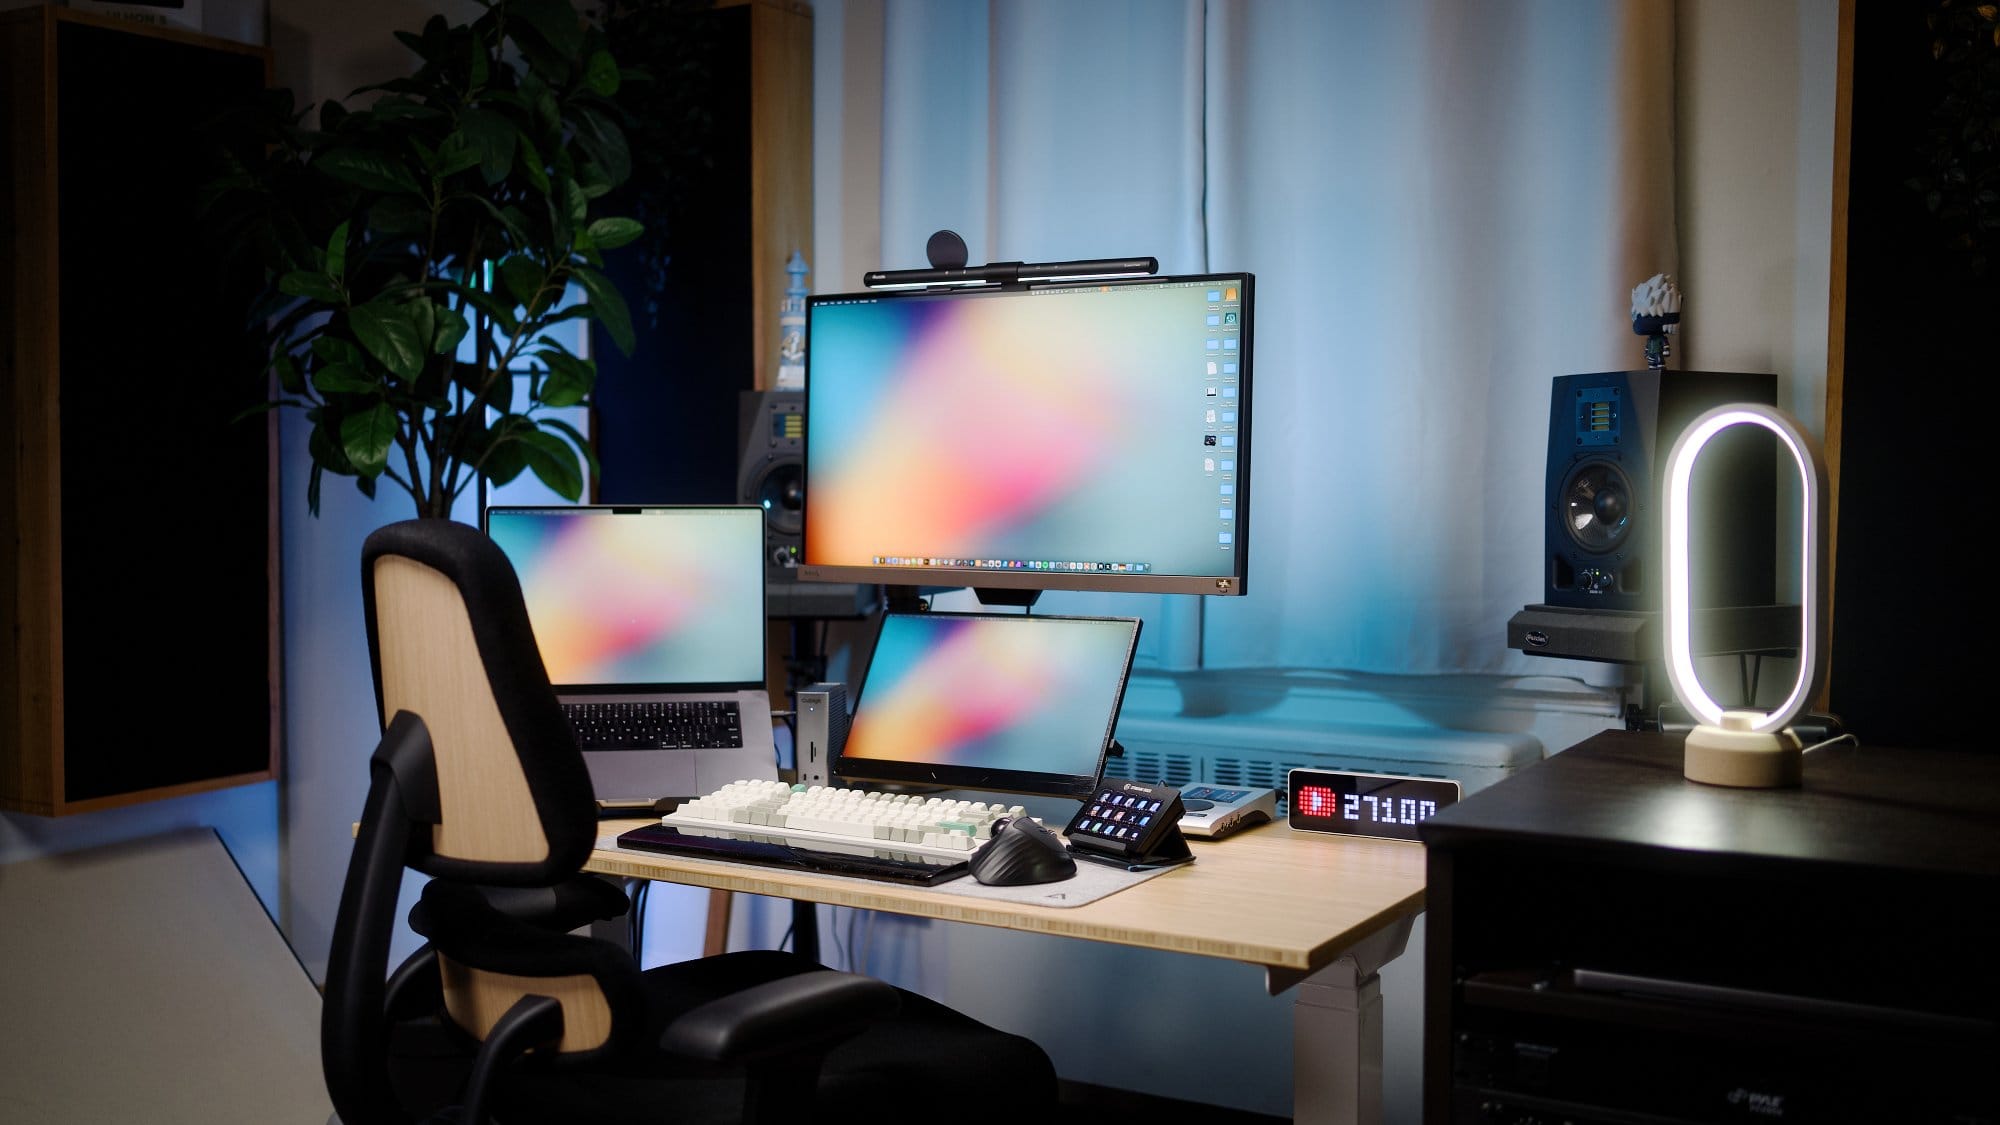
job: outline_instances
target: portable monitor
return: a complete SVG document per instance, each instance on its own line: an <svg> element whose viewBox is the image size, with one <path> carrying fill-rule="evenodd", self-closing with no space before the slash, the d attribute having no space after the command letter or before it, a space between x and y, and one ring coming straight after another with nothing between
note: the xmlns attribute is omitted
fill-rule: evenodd
<svg viewBox="0 0 2000 1125"><path fill-rule="evenodd" d="M832 766L838 782L917 783L951 788L1075 798L1089 797L1098 783L1115 728L1140 629L1140 619L936 612L886 613L859 691L848 736Z"/></svg>

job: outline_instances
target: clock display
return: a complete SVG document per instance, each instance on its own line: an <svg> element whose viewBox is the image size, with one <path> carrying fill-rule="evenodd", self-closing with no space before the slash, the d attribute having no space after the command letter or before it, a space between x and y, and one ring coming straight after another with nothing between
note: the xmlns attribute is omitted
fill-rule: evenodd
<svg viewBox="0 0 2000 1125"><path fill-rule="evenodd" d="M1288 820L1293 829L1394 839L1418 840L1418 825L1459 799L1460 784L1452 780L1315 769L1294 769L1288 775Z"/></svg>

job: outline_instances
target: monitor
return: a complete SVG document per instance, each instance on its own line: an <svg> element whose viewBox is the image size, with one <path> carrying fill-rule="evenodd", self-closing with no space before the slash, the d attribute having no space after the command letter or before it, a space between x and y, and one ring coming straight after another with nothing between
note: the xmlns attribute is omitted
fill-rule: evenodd
<svg viewBox="0 0 2000 1125"><path fill-rule="evenodd" d="M1081 798L1095 791L1113 737L1141 625L1137 618L925 611L885 613L859 689L848 734L830 766L842 782L917 783L959 789Z"/></svg>
<svg viewBox="0 0 2000 1125"><path fill-rule="evenodd" d="M829 294L807 300L805 475L799 579L923 587L1243 594L1248 560L1253 276L1234 273L1087 283L1059 282L965 290Z"/></svg>

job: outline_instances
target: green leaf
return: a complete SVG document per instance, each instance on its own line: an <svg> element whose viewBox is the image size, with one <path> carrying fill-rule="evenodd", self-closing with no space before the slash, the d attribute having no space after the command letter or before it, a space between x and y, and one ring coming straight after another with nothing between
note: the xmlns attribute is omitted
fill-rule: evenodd
<svg viewBox="0 0 2000 1125"><path fill-rule="evenodd" d="M444 118L445 112L427 103L435 93L421 84L412 83L405 87L414 97L400 94L383 98L365 111L381 122L432 121Z"/></svg>
<svg viewBox="0 0 2000 1125"><path fill-rule="evenodd" d="M562 131L560 104L554 92L544 83L537 81L531 83L525 79L521 88L528 101L528 106L534 126L543 136L559 136Z"/></svg>
<svg viewBox="0 0 2000 1125"><path fill-rule="evenodd" d="M428 176L439 176L440 159L438 153L427 145L422 138L411 134L406 139L408 145L417 154L419 164Z"/></svg>
<svg viewBox="0 0 2000 1125"><path fill-rule="evenodd" d="M538 354L547 366L548 372L539 397L542 404L554 408L570 407L582 403L592 391L597 376L594 362L565 354L553 349L543 349Z"/></svg>
<svg viewBox="0 0 2000 1125"><path fill-rule="evenodd" d="M584 81L589 88L598 94L609 97L617 92L620 82L620 73L618 65L608 51L600 49L591 53L585 65Z"/></svg>
<svg viewBox="0 0 2000 1125"><path fill-rule="evenodd" d="M326 273L337 283L344 279L349 227L349 222L344 220L335 229L329 238L326 248Z"/></svg>
<svg viewBox="0 0 2000 1125"><path fill-rule="evenodd" d="M545 195L552 189L544 160L525 132L519 132L517 136L520 169L523 175L536 190Z"/></svg>
<svg viewBox="0 0 2000 1125"><path fill-rule="evenodd" d="M495 484L505 484L519 476L527 467L522 445L502 440L504 435L533 424L521 416L507 415L498 419L492 430L467 428L465 434L459 438L459 447L468 451L468 459L478 463L482 474Z"/></svg>
<svg viewBox="0 0 2000 1125"><path fill-rule="evenodd" d="M281 353L275 357L272 365L282 390L291 395L303 394L305 390L304 380L297 364L290 355Z"/></svg>
<svg viewBox="0 0 2000 1125"><path fill-rule="evenodd" d="M459 130L478 154L482 177L489 186L505 179L513 166L518 131L510 120L501 113L475 108L466 111L459 119Z"/></svg>
<svg viewBox="0 0 2000 1125"><path fill-rule="evenodd" d="M520 306L529 306L546 280L546 273L537 263L522 255L510 255L500 263L498 271L506 293Z"/></svg>
<svg viewBox="0 0 2000 1125"><path fill-rule="evenodd" d="M420 344L427 349L434 342L436 334L436 306L426 297L419 295L403 303L399 308L415 333Z"/></svg>
<svg viewBox="0 0 2000 1125"><path fill-rule="evenodd" d="M383 198L368 210L368 221L370 229L383 234L408 235L420 235L428 232L431 222L431 211L429 205L420 199L405 195L396 195Z"/></svg>
<svg viewBox="0 0 2000 1125"><path fill-rule="evenodd" d="M468 38L471 48L469 64L470 86L474 92L482 90L490 80L490 62L483 37L475 35Z"/></svg>
<svg viewBox="0 0 2000 1125"><path fill-rule="evenodd" d="M628 143L623 132L611 118L592 109L579 106L574 109L574 139L578 148L592 162L597 164L612 185L625 182L631 174L632 162Z"/></svg>
<svg viewBox="0 0 2000 1125"><path fill-rule="evenodd" d="M512 413L517 381L516 375L511 371L497 373L487 391L485 402L492 409L504 415Z"/></svg>
<svg viewBox="0 0 2000 1125"><path fill-rule="evenodd" d="M370 191L421 193L417 183L400 163L378 152L360 149L339 148L323 151L312 160L311 166L339 180Z"/></svg>
<svg viewBox="0 0 2000 1125"><path fill-rule="evenodd" d="M561 437L534 429L514 435L511 440L519 445L528 466L541 482L564 499L574 501L581 497L583 481L575 453Z"/></svg>
<svg viewBox="0 0 2000 1125"><path fill-rule="evenodd" d="M399 307L378 300L349 310L349 321L363 347L393 373L406 380L414 380L421 373L427 352L427 341Z"/></svg>
<svg viewBox="0 0 2000 1125"><path fill-rule="evenodd" d="M589 201L579 184L574 179L562 179L559 185L561 202L565 209L565 216L573 228L580 227L586 223L588 216Z"/></svg>
<svg viewBox="0 0 2000 1125"><path fill-rule="evenodd" d="M440 177L449 177L481 163L481 154L461 129L448 135L439 147L437 165L433 173Z"/></svg>
<svg viewBox="0 0 2000 1125"><path fill-rule="evenodd" d="M644 225L633 219L617 217L608 217L592 221L586 230L592 242L597 248L605 250L614 249L634 241L644 233Z"/></svg>
<svg viewBox="0 0 2000 1125"><path fill-rule="evenodd" d="M572 272L588 295L594 315L623 353L629 356L635 348L636 340L628 308L621 294L609 280L595 271L579 267Z"/></svg>
<svg viewBox="0 0 2000 1125"><path fill-rule="evenodd" d="M520 17L530 26L555 50L566 56L574 56L583 44L583 28L575 8L568 0L516 0L508 9L511 13Z"/></svg>
<svg viewBox="0 0 2000 1125"><path fill-rule="evenodd" d="M378 404L372 408L343 418L340 428L341 447L347 459L357 472L365 476L376 476L386 468L388 454L397 432L399 417L396 411L387 404Z"/></svg>
<svg viewBox="0 0 2000 1125"><path fill-rule="evenodd" d="M319 335L311 341L310 348L313 354L325 364L344 363L359 365L363 362L363 355L360 349L351 342L343 338L329 335Z"/></svg>
<svg viewBox="0 0 2000 1125"><path fill-rule="evenodd" d="M296 270L285 274L279 279L278 286L280 292L293 296L302 297L338 306L344 302L343 294L323 273L307 270Z"/></svg>
<svg viewBox="0 0 2000 1125"><path fill-rule="evenodd" d="M574 427L558 418L546 418L541 421L542 428L556 430L568 436L571 443L582 456L591 474L595 475L601 472L600 466L588 439Z"/></svg>
<svg viewBox="0 0 2000 1125"><path fill-rule="evenodd" d="M312 373L313 386L323 395L339 393L350 394L378 394L383 388L377 380L369 377L358 367L343 363L321 365Z"/></svg>
<svg viewBox="0 0 2000 1125"><path fill-rule="evenodd" d="M454 281L445 281L445 285L452 291L461 295L480 312L486 315L502 333L510 335L515 332L519 324L513 305L496 297L492 294Z"/></svg>
<svg viewBox="0 0 2000 1125"><path fill-rule="evenodd" d="M504 228L516 244L524 244L530 241L522 221L522 216L512 207L502 209L484 194L460 192L447 197L450 203L475 203Z"/></svg>
<svg viewBox="0 0 2000 1125"><path fill-rule="evenodd" d="M436 309L436 332L432 345L433 354L448 355L455 351L470 329L468 320L454 308L440 304Z"/></svg>

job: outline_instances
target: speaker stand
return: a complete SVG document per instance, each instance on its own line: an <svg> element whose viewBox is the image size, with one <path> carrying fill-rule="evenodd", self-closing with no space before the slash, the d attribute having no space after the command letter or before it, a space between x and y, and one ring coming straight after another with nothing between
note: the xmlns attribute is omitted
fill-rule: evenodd
<svg viewBox="0 0 2000 1125"><path fill-rule="evenodd" d="M1661 731L1658 707L1674 697L1665 687L1665 649L1660 634L1660 614L1650 611L1596 610L1538 604L1525 606L1508 621L1508 646L1529 655L1588 660L1640 668L1640 700L1626 706L1623 717L1627 731ZM1692 627L1698 656L1794 655L1800 627L1798 605L1757 605L1704 608L1695 612Z"/></svg>

